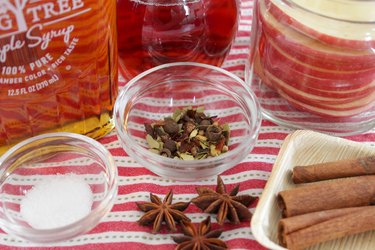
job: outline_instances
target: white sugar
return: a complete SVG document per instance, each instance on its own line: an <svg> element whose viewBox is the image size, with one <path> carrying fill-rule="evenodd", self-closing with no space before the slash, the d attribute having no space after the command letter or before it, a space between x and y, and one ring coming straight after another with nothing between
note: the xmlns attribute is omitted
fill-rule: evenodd
<svg viewBox="0 0 375 250"><path fill-rule="evenodd" d="M22 217L35 229L49 229L64 226L74 222L84 217L90 212L93 201L93 195L89 185L80 177L74 174L67 174L65 175L61 175L49 176L44 179L27 192L20 205L20 212Z"/></svg>

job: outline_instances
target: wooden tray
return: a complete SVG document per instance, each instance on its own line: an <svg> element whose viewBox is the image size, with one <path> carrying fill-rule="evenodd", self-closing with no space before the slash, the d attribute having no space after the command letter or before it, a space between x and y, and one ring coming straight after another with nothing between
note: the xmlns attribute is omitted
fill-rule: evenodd
<svg viewBox="0 0 375 250"><path fill-rule="evenodd" d="M251 226L254 237L262 245L270 249L286 249L279 245L277 238L277 224L281 217L281 213L276 203L276 194L283 190L295 187L291 180L291 169L297 165L304 165L351 158L373 154L375 154L375 148L356 142L315 132L303 130L299 130L291 134L285 139L275 163L270 177L265 187L251 221ZM371 231L319 244L308 249L333 249L337 250L350 249L375 249L375 231Z"/></svg>

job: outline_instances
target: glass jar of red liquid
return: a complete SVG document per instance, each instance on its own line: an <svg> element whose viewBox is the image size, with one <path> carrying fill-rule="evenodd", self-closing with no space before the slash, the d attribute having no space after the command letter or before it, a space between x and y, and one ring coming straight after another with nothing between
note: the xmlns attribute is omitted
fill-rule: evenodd
<svg viewBox="0 0 375 250"><path fill-rule="evenodd" d="M118 30L119 58L120 70L126 79L131 78L145 70L160 64L182 61L194 61L218 66L222 64L231 47L238 27L239 5L237 0L117 0L118 14Z"/></svg>
<svg viewBox="0 0 375 250"><path fill-rule="evenodd" d="M375 1L337 0L255 0L250 58L247 69L246 79L253 89L261 103L264 116L269 119L279 124L293 128L308 129L339 135L358 134L375 127Z"/></svg>

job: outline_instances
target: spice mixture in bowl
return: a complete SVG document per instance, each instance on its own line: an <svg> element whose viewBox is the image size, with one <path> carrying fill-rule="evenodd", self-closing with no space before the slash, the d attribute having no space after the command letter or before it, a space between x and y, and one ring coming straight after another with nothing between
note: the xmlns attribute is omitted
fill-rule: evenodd
<svg viewBox="0 0 375 250"><path fill-rule="evenodd" d="M6 232L30 241L41 243L51 243L69 239L84 233L96 226L112 207L117 191L117 169L109 152L98 142L86 136L70 133L50 133L30 138L16 145L4 154L0 159L0 227Z"/></svg>
<svg viewBox="0 0 375 250"><path fill-rule="evenodd" d="M126 152L140 164L160 176L177 180L191 181L216 175L236 165L250 153L257 139L261 121L261 114L258 102L249 87L238 77L220 68L204 64L180 62L161 65L144 72L127 83L117 99L115 106L115 123L120 141Z"/></svg>

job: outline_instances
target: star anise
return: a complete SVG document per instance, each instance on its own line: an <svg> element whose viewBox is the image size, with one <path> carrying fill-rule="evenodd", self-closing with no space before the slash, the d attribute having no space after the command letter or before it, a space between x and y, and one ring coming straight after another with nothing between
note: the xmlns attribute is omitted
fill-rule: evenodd
<svg viewBox="0 0 375 250"><path fill-rule="evenodd" d="M183 212L188 206L191 202L178 202L172 205L173 193L171 189L162 202L159 197L151 193L150 194L150 201L152 202L138 203L136 201L136 204L140 210L146 212L138 221L139 224L144 226L146 225L153 224L153 233L159 232L163 223L164 222L170 231L175 232L176 230L176 222L185 221L191 221Z"/></svg>
<svg viewBox="0 0 375 250"><path fill-rule="evenodd" d="M181 226L182 230L184 234L183 236L172 236L173 240L178 244L175 250L207 250L211 249L216 250L226 249L228 248L225 242L217 238L221 236L222 230L215 230L211 231L211 226L210 215L206 219L201 222L197 228L190 222L182 221Z"/></svg>
<svg viewBox="0 0 375 250"><path fill-rule="evenodd" d="M220 176L217 176L217 184L216 191L208 188L202 187L197 187L196 189L199 196L192 199L192 202L204 212L209 213L217 213L217 221L221 226L226 219L235 224L237 224L244 220L250 220L252 215L248 208L249 205L256 200L256 197L248 195L242 195L236 196L239 190L239 184L234 187L228 194L226 188Z"/></svg>

